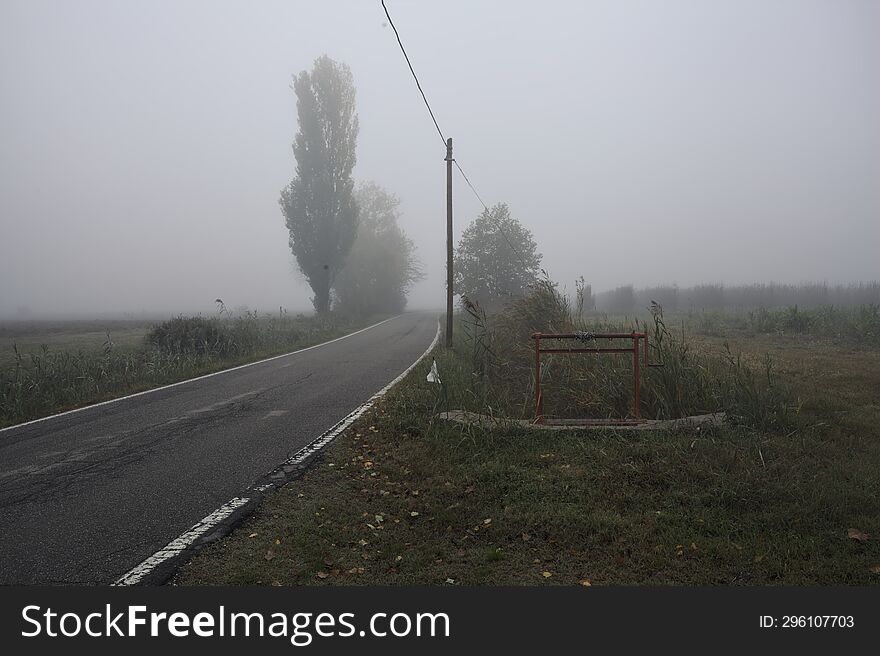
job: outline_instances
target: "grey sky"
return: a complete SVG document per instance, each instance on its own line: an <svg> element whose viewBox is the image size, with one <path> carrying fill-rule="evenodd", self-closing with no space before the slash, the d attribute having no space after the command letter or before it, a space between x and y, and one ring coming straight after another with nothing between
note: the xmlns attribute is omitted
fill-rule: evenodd
<svg viewBox="0 0 880 656"><path fill-rule="evenodd" d="M454 138L457 157L487 203L508 202L514 215L533 231L551 276L568 286L581 274L599 290L626 283L858 281L880 279L880 2L869 0L811 0L492 2L387 0L443 131ZM444 290L445 172L443 147L410 77L378 0L325 2L107 1L50 2L1 0L0 22L0 316L13 316L22 305L35 312L212 311L216 296L232 307L309 309L310 290L295 271L277 198L295 170L290 143L297 128L291 77L324 53L349 64L354 75L361 129L355 178L378 182L401 197L404 227L416 242L429 276L412 295L412 305L442 307ZM456 175L456 235L479 212L479 204Z"/></svg>

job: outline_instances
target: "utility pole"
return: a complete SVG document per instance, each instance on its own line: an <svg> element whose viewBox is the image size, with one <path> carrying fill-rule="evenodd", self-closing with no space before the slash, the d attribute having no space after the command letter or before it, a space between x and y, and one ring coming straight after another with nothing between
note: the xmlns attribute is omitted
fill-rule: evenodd
<svg viewBox="0 0 880 656"><path fill-rule="evenodd" d="M452 176L453 154L452 137L446 141L447 151L445 160L447 164L447 308L446 331L446 347L451 349L453 342L453 220L452 197Z"/></svg>

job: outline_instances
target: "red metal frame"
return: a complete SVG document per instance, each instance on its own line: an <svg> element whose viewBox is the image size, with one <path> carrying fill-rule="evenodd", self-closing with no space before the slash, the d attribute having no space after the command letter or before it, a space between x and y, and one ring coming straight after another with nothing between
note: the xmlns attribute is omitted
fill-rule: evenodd
<svg viewBox="0 0 880 656"><path fill-rule="evenodd" d="M612 419L595 420L583 419L558 420L552 423L584 425L630 425L644 422L640 415L641 366L650 367L662 366L662 364L649 362L649 351L648 334L644 332L618 333L546 333L536 332L531 336L535 343L535 396L536 402L535 423L545 424L541 386L541 353L570 354L633 353L633 419L616 420ZM593 348L541 348L541 339L568 340L577 340L582 341L586 338L591 341L602 339L609 340L632 339L632 346L627 348L617 347L601 348L597 346ZM644 341L643 360L640 356L640 341Z"/></svg>

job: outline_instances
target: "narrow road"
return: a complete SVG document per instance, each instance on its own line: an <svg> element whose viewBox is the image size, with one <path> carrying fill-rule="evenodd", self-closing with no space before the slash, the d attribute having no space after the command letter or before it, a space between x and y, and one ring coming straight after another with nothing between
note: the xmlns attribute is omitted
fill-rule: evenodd
<svg viewBox="0 0 880 656"><path fill-rule="evenodd" d="M347 415L412 364L426 349L436 333L436 314L408 313L341 340L269 361L84 410L0 431L0 584L109 584L275 467Z"/></svg>

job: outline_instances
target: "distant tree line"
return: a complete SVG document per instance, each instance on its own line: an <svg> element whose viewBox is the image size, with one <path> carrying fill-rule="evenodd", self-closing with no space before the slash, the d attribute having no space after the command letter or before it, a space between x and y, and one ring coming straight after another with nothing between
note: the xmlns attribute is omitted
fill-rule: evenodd
<svg viewBox="0 0 880 656"><path fill-rule="evenodd" d="M597 311L611 313L632 313L646 310L653 302L659 303L666 311L739 310L758 308L774 308L796 306L803 308L811 308L824 306L853 307L863 305L880 304L880 281L846 285L829 285L822 283L810 283L797 285L772 283L732 286L717 284L703 284L690 287L658 286L636 289L631 284L595 294L595 307Z"/></svg>

